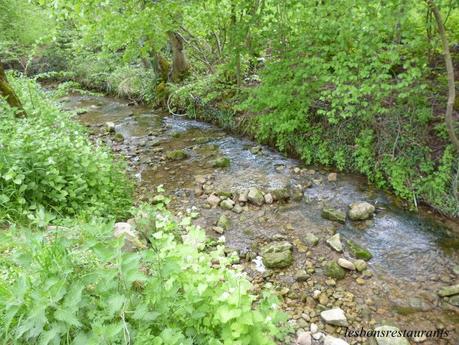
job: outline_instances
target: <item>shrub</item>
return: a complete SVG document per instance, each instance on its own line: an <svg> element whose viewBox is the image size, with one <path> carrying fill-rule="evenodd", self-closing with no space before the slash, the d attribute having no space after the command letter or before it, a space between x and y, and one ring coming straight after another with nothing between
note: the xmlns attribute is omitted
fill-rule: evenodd
<svg viewBox="0 0 459 345"><path fill-rule="evenodd" d="M194 226L182 226L175 222L168 212L148 207L140 210L135 222L143 225L137 230L150 231L151 248L132 253L122 252L123 240L112 237L112 224L92 223L59 228L42 232L33 232L22 229L10 230L0 243L16 243L8 251L9 264L0 262L0 270L11 272L8 283L0 283L0 336L6 343L25 344L162 344L166 345L191 344L215 345L220 344L274 344L273 337L280 335L277 325L286 318L275 309L278 303L277 297L265 291L258 301L251 293L252 286L241 272L230 268L233 257L225 257L222 245L209 252L205 251L205 233ZM186 240L176 240L177 233L181 233ZM186 219L180 224L189 224L190 220Z"/></svg>
<svg viewBox="0 0 459 345"><path fill-rule="evenodd" d="M28 119L15 119L13 112L4 102L0 103L0 216L17 220L33 214L42 208L61 216L92 214L97 215L123 215L130 204L132 191L132 186L125 175L122 165L114 161L107 149L93 146L88 139L83 127L72 120L70 114L59 110L45 95L36 83L20 77L11 78L13 86L18 92L29 115Z"/></svg>

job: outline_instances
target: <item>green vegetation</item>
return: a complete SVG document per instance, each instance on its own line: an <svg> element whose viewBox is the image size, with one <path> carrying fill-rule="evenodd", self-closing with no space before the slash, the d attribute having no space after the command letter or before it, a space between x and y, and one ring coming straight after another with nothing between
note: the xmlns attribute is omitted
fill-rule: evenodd
<svg viewBox="0 0 459 345"><path fill-rule="evenodd" d="M251 285L241 272L229 268L235 257L226 257L220 244L207 250L204 232L192 226L185 226L190 220L184 219L181 224L176 223L171 215L160 205L153 207L142 207L135 218L138 231L151 230L151 224L156 224L156 229L151 234L151 248L129 253L122 251L123 238L113 239L113 223L94 222L77 224L72 223L51 229L14 228L1 236L0 257L0 273L5 283L0 282L0 337L5 344L167 344L274 344L271 336L280 335L276 325L285 318L277 310L278 300L273 295L265 294L256 300L251 291ZM177 232L185 237L183 243L176 240ZM255 301L256 309L251 308Z"/></svg>
<svg viewBox="0 0 459 345"><path fill-rule="evenodd" d="M257 297L245 276L231 265L236 257L225 254L222 246L209 242L188 218L176 221L163 205L167 198L159 193L151 198L156 206L133 209L134 184L126 174L125 164L115 159L106 147L92 145L85 128L74 121L74 114L60 110L55 99L71 92L88 93L98 91L153 104L171 112L219 124L222 128L247 135L301 159L306 165L320 165L365 175L375 186L392 191L413 210L422 202L451 217L459 217L459 191L458 102L455 96L454 67L459 66L459 9L457 1L439 0L414 1L220 0L94 1L72 0L2 0L0 6L0 339L6 344L272 344L283 335L279 327L285 319L275 308L279 302L270 292ZM131 217L147 245L134 253L123 251L123 240L113 237L113 222ZM327 275L340 279L345 272L333 261L323 267ZM354 256L368 260L372 254L354 243L347 243ZM43 92L36 80L61 83L53 92ZM169 160L183 160L189 156L184 150L167 152ZM209 164L221 168L231 165L228 158L218 157ZM113 139L123 141L119 134Z"/></svg>
<svg viewBox="0 0 459 345"><path fill-rule="evenodd" d="M84 128L72 120L71 114L60 111L34 82L20 77L8 78L24 104L28 117L24 119L15 119L13 110L4 102L0 103L0 166L0 218L14 220L39 218L43 210L59 217L92 215L93 216L124 216L131 204L132 186L127 177L122 164L115 163L108 150L102 147L96 148L90 143Z"/></svg>
<svg viewBox="0 0 459 345"><path fill-rule="evenodd" d="M0 134L0 208L1 212L0 253L0 338L4 344L203 344L274 344L274 340L283 336L277 325L287 320L278 310L279 300L268 291L256 296L252 285L242 272L231 266L238 260L236 254L225 255L223 245L207 240L203 230L190 225L192 220L186 217L177 222L165 207L169 199L159 194L155 196L155 205L131 209L133 185L125 175L122 163L115 162L106 148L92 146L84 128L72 120L73 114L61 111L34 81L23 77L10 75L8 79L22 101L27 114L27 118L17 118L7 102L1 101ZM133 253L123 250L126 239L114 237L113 220L133 214L131 221L137 234L146 244ZM78 87L73 82L61 89Z"/></svg>
<svg viewBox="0 0 459 345"><path fill-rule="evenodd" d="M457 136L457 106L448 109L446 122L444 116L447 101L447 76L441 55L443 51L434 9L439 7L454 65L458 64L459 10L455 1L391 1L383 3L363 1L273 1L165 1L145 2L116 0L101 4L97 2L43 0L34 6L52 16L56 32L51 43L41 44L38 64L56 72L55 77L61 80L74 79L84 86L163 106L171 111L217 123L224 128L248 134L283 151L297 155L307 164L318 164L363 174L378 187L392 190L412 208L423 202L450 216L458 216L458 148L453 145Z"/></svg>

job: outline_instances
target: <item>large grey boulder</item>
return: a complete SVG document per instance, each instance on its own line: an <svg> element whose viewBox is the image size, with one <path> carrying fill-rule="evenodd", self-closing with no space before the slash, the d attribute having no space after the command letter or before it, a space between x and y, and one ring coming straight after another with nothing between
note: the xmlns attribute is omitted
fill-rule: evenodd
<svg viewBox="0 0 459 345"><path fill-rule="evenodd" d="M375 211L375 207L371 204L367 202L358 202L356 203L352 203L348 212L348 215L350 219L355 221L368 219L373 216L373 214Z"/></svg>
<svg viewBox="0 0 459 345"><path fill-rule="evenodd" d="M274 242L267 245L262 248L261 252L263 259L264 265L268 268L285 268L291 265L293 261L292 250L293 247L292 244L286 241L282 241L280 242Z"/></svg>

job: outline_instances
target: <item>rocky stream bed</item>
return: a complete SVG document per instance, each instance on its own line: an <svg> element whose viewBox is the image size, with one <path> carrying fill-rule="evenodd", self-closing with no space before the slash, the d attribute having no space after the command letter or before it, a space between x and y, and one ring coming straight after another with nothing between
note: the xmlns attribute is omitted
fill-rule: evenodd
<svg viewBox="0 0 459 345"><path fill-rule="evenodd" d="M114 152L127 157L132 174L139 180L138 197L148 200L154 196L157 186L162 185L172 200L170 206L176 213L186 214L192 211L199 214L193 222L206 230L209 236L217 238L224 236L227 248L239 252L240 262L257 289L271 282L285 299L282 308L290 315L290 322L297 332L284 344L379 344L459 344L459 224L448 222L428 212L411 213L398 208L392 196L369 186L364 178L304 166L266 147L242 138L231 136L208 124L179 117L166 116L143 106L129 105L127 101L99 96L70 95L61 99L63 108L76 111L81 122L90 127L94 140L107 142ZM443 339L422 337L384 339L344 337L346 326L353 330L372 329L382 326L394 326L401 330L446 330L449 336Z"/></svg>

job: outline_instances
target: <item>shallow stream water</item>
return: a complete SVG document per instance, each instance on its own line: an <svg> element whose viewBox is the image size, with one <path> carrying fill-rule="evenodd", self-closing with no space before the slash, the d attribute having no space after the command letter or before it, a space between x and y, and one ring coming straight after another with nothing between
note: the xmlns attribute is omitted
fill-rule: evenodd
<svg viewBox="0 0 459 345"><path fill-rule="evenodd" d="M310 300L301 296L319 288L328 289L322 266L323 261L350 256L332 251L324 242L335 232L340 232L343 240L352 239L368 249L374 256L369 262L370 275L366 276L363 284L356 283L357 273L350 273L335 285L355 295L357 315L353 326L389 323L405 329L433 329L444 327L451 331L447 340L424 341L424 344L459 344L459 308L438 297L436 292L440 287L459 283L459 227L457 223L440 218L427 211L412 213L397 207L392 196L369 186L363 177L338 173L337 181L329 182L327 178L329 172L319 168L304 167L299 161L287 158L263 145L257 154L251 153L250 148L256 146L255 142L226 134L216 127L202 122L159 114L144 106L131 106L125 101L108 97L71 95L61 99L63 108L71 110L80 109L79 120L89 127L97 140L104 140L117 152L128 158L133 175L137 177L143 197L154 195L157 186L162 184L173 199L171 205L178 212L184 212L193 206L201 213L196 223L206 229L210 236L219 237L212 229L221 214L225 213L231 222L230 228L225 231L226 245L240 253L241 257L257 252L259 246L279 234L295 244L294 263L290 268L274 272L269 278L278 284L289 288L287 310L298 315L302 303L311 305ZM207 208L206 196L195 192L196 178L202 176L207 180L212 192L239 193L253 186L265 191L283 187L306 186L302 200L261 206L246 205L240 214L218 208ZM362 222L337 223L321 218L321 208L326 205L346 210L349 204L357 201L367 201L375 205L377 211L373 219ZM295 272L311 265L315 270L312 284L295 282ZM188 154L188 159L177 161L165 159L167 151L182 149ZM228 168L213 168L209 162L219 156L228 157L231 163ZM307 233L312 233L321 239L318 246L309 248L302 241ZM104 134L106 121L114 122L119 141ZM249 259L244 265L252 276L258 275Z"/></svg>

